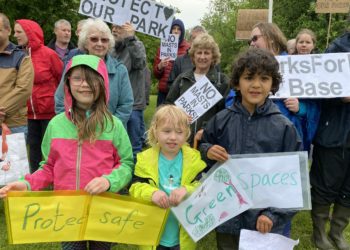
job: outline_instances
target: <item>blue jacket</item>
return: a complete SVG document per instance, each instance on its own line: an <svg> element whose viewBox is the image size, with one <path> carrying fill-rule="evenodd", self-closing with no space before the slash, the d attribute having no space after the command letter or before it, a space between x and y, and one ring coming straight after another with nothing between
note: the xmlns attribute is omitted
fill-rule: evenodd
<svg viewBox="0 0 350 250"><path fill-rule="evenodd" d="M215 162L207 158L207 153L210 147L217 145L224 147L229 154L267 153L300 151L302 148L301 141L294 126L286 117L282 115L277 106L269 99L251 115L241 104L240 98L236 98L234 104L230 107L223 110L214 116L207 124L205 128L200 146L200 150L202 157L211 167ZM272 233L277 233L282 234L285 225L293 216L295 212L288 210L269 207L262 209L251 209L229 220L218 227L217 231L223 233L238 235L241 229L256 230L256 223L257 219L260 215L264 215L270 218L273 222Z"/></svg>
<svg viewBox="0 0 350 250"><path fill-rule="evenodd" d="M107 54L105 61L107 67L109 79L109 84L110 96L108 104L109 111L114 115L120 119L125 127L130 116L132 111L133 105L133 94L127 70L125 66L120 62L116 59ZM64 83L64 74L56 91L55 96L55 111L58 115L58 113L64 112L64 93L63 89Z"/></svg>

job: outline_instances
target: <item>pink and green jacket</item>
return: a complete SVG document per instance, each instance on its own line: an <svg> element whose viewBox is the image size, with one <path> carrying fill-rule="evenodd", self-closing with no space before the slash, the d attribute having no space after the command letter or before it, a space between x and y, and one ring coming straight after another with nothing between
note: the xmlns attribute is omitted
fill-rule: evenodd
<svg viewBox="0 0 350 250"><path fill-rule="evenodd" d="M93 144L87 140L81 143L78 142L77 128L70 119L71 96L66 96L66 112L55 116L50 122L45 133L41 147L43 156L43 160L40 164L40 168L32 174L25 175L25 180L29 190L39 190L53 184L55 190L82 190L93 178L103 176L110 182L109 192L117 192L124 187L130 182L132 175L134 166L131 146L129 138L121 121L117 118L113 116L113 121L107 120L107 125L105 130L97 139ZM66 71L73 67L83 64L90 67L98 72L105 79L106 93L108 98L108 74L104 63L101 59L93 58L88 55L75 56L67 66ZM65 91L65 95L70 95L70 91Z"/></svg>

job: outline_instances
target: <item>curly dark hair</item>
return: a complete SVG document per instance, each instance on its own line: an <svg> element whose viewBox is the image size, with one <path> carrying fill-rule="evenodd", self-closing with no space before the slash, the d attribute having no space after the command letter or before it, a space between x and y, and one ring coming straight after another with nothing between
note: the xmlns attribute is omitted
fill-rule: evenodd
<svg viewBox="0 0 350 250"><path fill-rule="evenodd" d="M239 86L239 81L241 76L245 70L248 70L251 75L258 74L263 74L268 75L272 77L272 84L271 91L274 95L278 91L280 83L282 82L282 76L279 72L279 64L275 57L272 53L268 51L263 49L253 48L249 48L246 52L242 53L234 63L232 69L231 83L231 87L235 89Z"/></svg>

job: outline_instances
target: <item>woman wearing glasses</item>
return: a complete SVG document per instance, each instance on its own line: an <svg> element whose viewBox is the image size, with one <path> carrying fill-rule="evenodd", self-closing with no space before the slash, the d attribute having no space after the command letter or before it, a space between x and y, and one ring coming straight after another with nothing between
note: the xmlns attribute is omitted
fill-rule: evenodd
<svg viewBox="0 0 350 250"><path fill-rule="evenodd" d="M83 26L79 36L78 45L79 50L75 50L75 54L69 54L67 60L67 61L74 56L80 54L88 54L97 56L103 59L107 66L109 82L110 96L108 104L109 111L115 116L120 119L125 127L132 111L133 103L133 95L127 69L123 64L116 59L110 56L109 52L114 46L115 41L110 29L106 23L99 19L87 19ZM64 101L63 80L62 80L55 94L55 109L56 113L64 112Z"/></svg>
<svg viewBox="0 0 350 250"><path fill-rule="evenodd" d="M34 69L34 82L31 96L27 103L28 111L28 131L27 142L30 148L29 153L30 169L32 173L37 170L42 159L41 150L41 144L47 126L49 122L55 115L54 108L54 93L60 81L63 68L63 64L57 53L44 45L44 37L43 32L39 24L31 20L23 19L15 21L14 30L14 36L17 40L19 46L23 48L31 57Z"/></svg>

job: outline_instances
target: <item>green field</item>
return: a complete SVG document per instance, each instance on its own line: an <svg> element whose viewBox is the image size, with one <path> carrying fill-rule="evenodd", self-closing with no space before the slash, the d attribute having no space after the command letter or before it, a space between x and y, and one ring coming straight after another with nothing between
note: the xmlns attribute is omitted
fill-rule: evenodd
<svg viewBox="0 0 350 250"><path fill-rule="evenodd" d="M294 218L292 224L292 234L291 238L300 240L299 246L294 249L304 250L317 249L312 245L311 241L312 225L309 211L302 211L297 214ZM2 199L0 202L0 250L51 250L60 249L60 243L43 244L10 245L8 245L7 240L6 225L5 221L4 206ZM215 234L211 233L200 241L198 245L197 249L203 250L207 250L216 249ZM148 125L154 112L155 106L156 96L151 96L151 102L145 113L145 119ZM116 250L131 250L138 249L134 246L120 245L116 245L111 249ZM345 236L349 242L350 239L350 226L348 226L345 232Z"/></svg>

